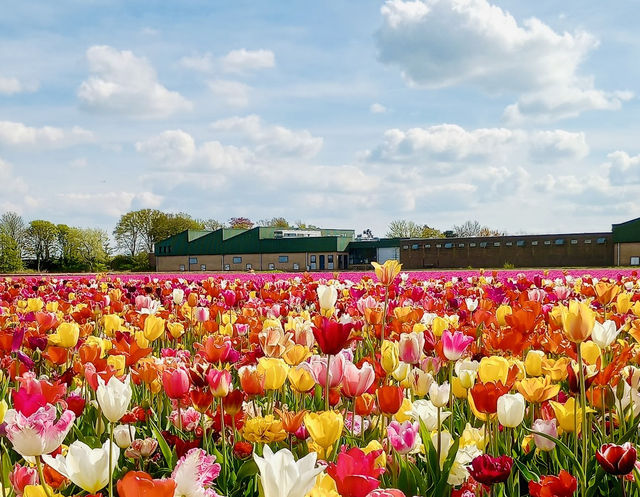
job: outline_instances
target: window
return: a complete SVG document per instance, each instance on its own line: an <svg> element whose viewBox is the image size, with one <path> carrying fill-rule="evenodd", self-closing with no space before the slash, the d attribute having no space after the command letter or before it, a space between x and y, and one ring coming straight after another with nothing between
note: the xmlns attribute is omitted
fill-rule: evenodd
<svg viewBox="0 0 640 497"><path fill-rule="evenodd" d="M334 256L332 255L328 255L327 258L327 262L329 263L333 263L334 261Z"/></svg>
<svg viewBox="0 0 640 497"><path fill-rule="evenodd" d="M200 269L202 271L206 271L206 266L205 264L201 264Z"/></svg>
<svg viewBox="0 0 640 497"><path fill-rule="evenodd" d="M487 248L488 244L487 242L480 242L480 248Z"/></svg>
<svg viewBox="0 0 640 497"><path fill-rule="evenodd" d="M197 264L198 262L198 261L197 257L190 257L189 260L189 264Z"/></svg>
<svg viewBox="0 0 640 497"><path fill-rule="evenodd" d="M419 244L412 244L411 247L412 250L418 250L419 248Z"/></svg>
<svg viewBox="0 0 640 497"><path fill-rule="evenodd" d="M409 246L407 245L403 245L403 250L408 250L409 248Z"/></svg>
<svg viewBox="0 0 640 497"><path fill-rule="evenodd" d="M436 248L440 248L443 246L440 244L436 244Z"/></svg>
<svg viewBox="0 0 640 497"><path fill-rule="evenodd" d="M599 244L606 244L606 238L602 237L601 237L597 239L596 243Z"/></svg>
<svg viewBox="0 0 640 497"><path fill-rule="evenodd" d="M431 248L431 244L425 244L424 247L425 249L429 249Z"/></svg>
<svg viewBox="0 0 640 497"><path fill-rule="evenodd" d="M310 263L316 263L316 255L311 255L310 258Z"/></svg>
<svg viewBox="0 0 640 497"><path fill-rule="evenodd" d="M234 256L232 260L233 264L241 264L242 262L242 257L238 256L235 257Z"/></svg>
<svg viewBox="0 0 640 497"><path fill-rule="evenodd" d="M181 271L185 271L185 266L186 265L182 264L179 266L179 270Z"/></svg>
<svg viewBox="0 0 640 497"><path fill-rule="evenodd" d="M250 270L252 269L252 265L251 263L247 263L246 266L246 270Z"/></svg>
<svg viewBox="0 0 640 497"><path fill-rule="evenodd" d="M578 241L577 239L571 239L570 243L572 244L570 245L575 245L579 242Z"/></svg>
<svg viewBox="0 0 640 497"><path fill-rule="evenodd" d="M288 263L289 259L289 257L288 256L280 255L278 258L278 262L281 263Z"/></svg>
<svg viewBox="0 0 640 497"><path fill-rule="evenodd" d="M551 245L551 240L544 240L544 245Z"/></svg>
<svg viewBox="0 0 640 497"><path fill-rule="evenodd" d="M268 265L268 269L271 270L275 270L275 264L273 263L269 263Z"/></svg>
<svg viewBox="0 0 640 497"><path fill-rule="evenodd" d="M525 246L525 242L524 240L520 240L516 242L516 245L519 247L523 247Z"/></svg>
<svg viewBox="0 0 640 497"><path fill-rule="evenodd" d="M630 259L630 265L635 266L640 265L640 257L636 256L632 256Z"/></svg>
<svg viewBox="0 0 640 497"><path fill-rule="evenodd" d="M469 243L469 247L474 248L478 245L474 242L470 242L472 243Z"/></svg>
<svg viewBox="0 0 640 497"><path fill-rule="evenodd" d="M584 242L586 244L591 244L592 242L592 240L590 239L585 239Z"/></svg>
<svg viewBox="0 0 640 497"><path fill-rule="evenodd" d="M224 266L224 270L226 271L230 270L230 266L229 264L225 264Z"/></svg>
<svg viewBox="0 0 640 497"><path fill-rule="evenodd" d="M563 239L556 239L554 243L556 244L554 245L563 245L565 244L565 240Z"/></svg>
<svg viewBox="0 0 640 497"><path fill-rule="evenodd" d="M532 246L536 246L538 245L538 241L532 241L531 244Z"/></svg>
<svg viewBox="0 0 640 497"><path fill-rule="evenodd" d="M512 246L513 244L513 242L507 242L506 241L505 246Z"/></svg>
<svg viewBox="0 0 640 497"><path fill-rule="evenodd" d="M316 270L316 264L315 262L311 262L310 265L310 270Z"/></svg>
<svg viewBox="0 0 640 497"><path fill-rule="evenodd" d="M501 245L500 242L494 242L493 245L495 247L499 247Z"/></svg>
<svg viewBox="0 0 640 497"><path fill-rule="evenodd" d="M464 248L465 246L465 244L463 243L459 243L458 246L460 248Z"/></svg>
<svg viewBox="0 0 640 497"><path fill-rule="evenodd" d="M444 248L449 249L453 248L453 243L445 243Z"/></svg>
<svg viewBox="0 0 640 497"><path fill-rule="evenodd" d="M299 265L298 263L294 263L293 266L293 270L299 270Z"/></svg>

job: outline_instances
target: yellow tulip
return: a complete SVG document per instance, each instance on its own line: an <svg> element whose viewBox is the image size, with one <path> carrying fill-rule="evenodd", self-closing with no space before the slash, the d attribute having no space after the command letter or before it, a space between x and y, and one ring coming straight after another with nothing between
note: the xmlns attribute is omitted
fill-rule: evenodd
<svg viewBox="0 0 640 497"><path fill-rule="evenodd" d="M626 314L629 310L631 306L631 295L626 292L621 293L617 296L616 305L617 312L622 314Z"/></svg>
<svg viewBox="0 0 640 497"><path fill-rule="evenodd" d="M107 364L113 367L117 376L122 376L125 372L126 363L126 359L124 355L112 355L107 358Z"/></svg>
<svg viewBox="0 0 640 497"><path fill-rule="evenodd" d="M8 409L8 407L7 403L3 398L0 402L0 422L1 424L4 420L5 415Z"/></svg>
<svg viewBox="0 0 640 497"><path fill-rule="evenodd" d="M155 340L163 335L165 330L165 321L163 318L157 317L154 315L148 315L144 323L144 337L151 342L155 341Z"/></svg>
<svg viewBox="0 0 640 497"><path fill-rule="evenodd" d="M392 374L399 365L399 350L398 343L387 340L384 340L381 347L381 364L383 368L387 374Z"/></svg>
<svg viewBox="0 0 640 497"><path fill-rule="evenodd" d="M571 301L568 310L564 313L563 322L563 326L565 334L570 341L577 343L584 341L591 335L595 321L595 313L586 302Z"/></svg>
<svg viewBox="0 0 640 497"><path fill-rule="evenodd" d="M581 352L584 362L589 365L595 365L598 359L602 356L600 347L596 343L592 341L589 341L580 343Z"/></svg>
<svg viewBox="0 0 640 497"><path fill-rule="evenodd" d="M419 333L426 331L427 327L426 325L420 322L413 324L412 332Z"/></svg>
<svg viewBox="0 0 640 497"><path fill-rule="evenodd" d="M49 336L49 341L55 345L66 348L71 348L75 347L79 338L80 330L77 323L72 323L64 322L59 325L55 333Z"/></svg>
<svg viewBox="0 0 640 497"><path fill-rule="evenodd" d="M113 343L109 340L103 339L99 337L95 336L89 336L85 342L86 344L99 347L101 352L100 358L104 358L107 352L113 347Z"/></svg>
<svg viewBox="0 0 640 497"><path fill-rule="evenodd" d="M548 375L543 377L534 377L524 379L517 383L517 389L529 403L541 403L554 397L558 394L560 387L561 386L552 384L551 379Z"/></svg>
<svg viewBox="0 0 640 497"><path fill-rule="evenodd" d="M168 323L167 324L167 328L172 337L177 339L178 338L183 335L185 331L184 326L182 323L178 322L170 322Z"/></svg>
<svg viewBox="0 0 640 497"><path fill-rule="evenodd" d="M555 413L560 428L564 431L569 432L573 432L577 430L580 431L582 422L582 409L576 405L575 398L570 397L564 405L555 401L549 401ZM587 412L595 412L594 410L587 407ZM577 426L575 422L577 419Z"/></svg>
<svg viewBox="0 0 640 497"><path fill-rule="evenodd" d="M553 381L557 382L565 380L568 376L567 367L570 363L571 359L567 357L562 357L556 360L547 357L543 357L541 362L541 366L542 374L550 376Z"/></svg>
<svg viewBox="0 0 640 497"><path fill-rule="evenodd" d="M325 449L331 447L340 437L343 431L344 423L342 414L336 411L323 411L321 412L311 412L305 415L304 422L305 426L314 442Z"/></svg>
<svg viewBox="0 0 640 497"><path fill-rule="evenodd" d="M384 449L380 442L376 440L372 440L362 449L365 454L369 454L371 452L380 450L381 452L374 462L376 468L385 468L387 460L386 459L386 454Z"/></svg>
<svg viewBox="0 0 640 497"><path fill-rule="evenodd" d="M294 366L299 364L304 361L312 355L308 347L303 345L297 344L288 349L282 356L282 357L290 366Z"/></svg>
<svg viewBox="0 0 640 497"><path fill-rule="evenodd" d="M506 326L506 319L505 319L507 315L511 315L513 311L511 307L507 305L504 304L499 306L496 310L496 318L500 326Z"/></svg>
<svg viewBox="0 0 640 497"><path fill-rule="evenodd" d="M61 493L54 493L53 489L48 485L47 486L48 492L45 491L42 485L25 485L22 496L25 497L48 497L49 495L52 497L61 497Z"/></svg>
<svg viewBox="0 0 640 497"><path fill-rule="evenodd" d="M410 400L406 398L404 398L403 402L399 410L393 417L397 422L402 423L411 419L411 416L406 414L406 413L411 411L413 406Z"/></svg>
<svg viewBox="0 0 640 497"><path fill-rule="evenodd" d="M284 360L277 358L271 358L263 357L258 360L257 370L260 374L264 374L265 378L265 390L277 390L281 388L286 380L290 367L286 364Z"/></svg>
<svg viewBox="0 0 640 497"><path fill-rule="evenodd" d="M390 286L393 282L396 276L400 273L402 265L396 260L386 260L382 266L376 262L371 263L374 268L376 276L382 285L386 286Z"/></svg>
<svg viewBox="0 0 640 497"><path fill-rule="evenodd" d="M44 306L44 303L41 298L37 297L39 298L28 298L27 301L27 310L30 312L36 312L41 311Z"/></svg>
<svg viewBox="0 0 640 497"><path fill-rule="evenodd" d="M459 447L461 448L469 446L474 445L480 450L483 451L488 443L488 434L486 430L482 427L478 428L473 428L470 423L467 423L460 438Z"/></svg>
<svg viewBox="0 0 640 497"><path fill-rule="evenodd" d="M480 362L478 369L478 376L482 383L494 382L499 381L503 383L506 383L509 371L509 362L506 358L499 356L491 356L487 357L483 357Z"/></svg>
<svg viewBox="0 0 640 497"><path fill-rule="evenodd" d="M305 368L299 367L292 367L288 373L288 378L291 385L294 390L299 393L307 392L311 390L316 384L315 380L311 374Z"/></svg>
<svg viewBox="0 0 640 497"><path fill-rule="evenodd" d="M449 322L445 319L437 315L432 322L432 330L434 335L438 337L442 336L443 332L449 327Z"/></svg>
<svg viewBox="0 0 640 497"><path fill-rule="evenodd" d="M525 362L525 366L526 372L528 376L542 376L542 360L545 356L544 352L539 350L529 350L526 356Z"/></svg>
<svg viewBox="0 0 640 497"><path fill-rule="evenodd" d="M467 399L467 388L464 387L460 379L460 378L454 376L452 379L452 384L451 386L453 395L457 398L462 399Z"/></svg>
<svg viewBox="0 0 640 497"><path fill-rule="evenodd" d="M340 494L338 493L335 481L327 474L322 473L316 477L316 480L313 488L307 493L305 497L340 497Z"/></svg>
<svg viewBox="0 0 640 497"><path fill-rule="evenodd" d="M108 314L103 317L103 323L105 334L110 337L114 336L115 332L120 330L122 325L122 319L118 315L114 314Z"/></svg>
<svg viewBox="0 0 640 497"><path fill-rule="evenodd" d="M640 317L640 301L636 301L632 307L631 309L634 315L638 317Z"/></svg>
<svg viewBox="0 0 640 497"><path fill-rule="evenodd" d="M242 432L244 438L248 441L254 443L265 443L278 442L284 440L287 436L287 434L283 427L282 422L276 419L273 415L270 414L264 417L256 417L248 419L244 424Z"/></svg>
<svg viewBox="0 0 640 497"><path fill-rule="evenodd" d="M51 302L47 302L46 307L45 307L48 312L57 312L59 306L59 302L57 301L49 301Z"/></svg>
<svg viewBox="0 0 640 497"><path fill-rule="evenodd" d="M150 342L145 336L143 331L137 331L134 333L135 341L136 339L136 344L141 348L145 348L149 347L150 343Z"/></svg>

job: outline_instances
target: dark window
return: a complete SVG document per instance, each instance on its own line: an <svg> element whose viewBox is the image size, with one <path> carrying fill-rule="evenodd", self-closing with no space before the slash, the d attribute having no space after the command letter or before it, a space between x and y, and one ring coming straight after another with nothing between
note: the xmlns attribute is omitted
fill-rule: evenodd
<svg viewBox="0 0 640 497"><path fill-rule="evenodd" d="M460 248L464 248L465 246L465 244L463 243L459 243L458 246Z"/></svg>
<svg viewBox="0 0 640 497"><path fill-rule="evenodd" d="M436 248L440 248L443 246L440 244L436 244Z"/></svg>
<svg viewBox="0 0 640 497"><path fill-rule="evenodd" d="M178 267L181 268L178 270L182 271L185 271L185 266L186 265L182 264Z"/></svg>
<svg viewBox="0 0 640 497"><path fill-rule="evenodd" d="M597 244L606 244L606 238L602 237L601 237L597 239Z"/></svg>
<svg viewBox="0 0 640 497"><path fill-rule="evenodd" d="M238 257L233 257L232 262L235 264L241 264L242 262L242 257Z"/></svg>
<svg viewBox="0 0 640 497"><path fill-rule="evenodd" d="M507 246L511 246L514 244L511 242L506 242L505 245Z"/></svg>
<svg viewBox="0 0 640 497"><path fill-rule="evenodd" d="M499 247L501 245L500 242L494 242L493 245L495 247Z"/></svg>
<svg viewBox="0 0 640 497"><path fill-rule="evenodd" d="M270 270L274 270L275 268L275 264L273 263L269 263L268 268Z"/></svg>
<svg viewBox="0 0 640 497"><path fill-rule="evenodd" d="M472 243L469 243L469 247L473 248L477 246L478 245L474 242L470 242Z"/></svg>
<svg viewBox="0 0 640 497"><path fill-rule="evenodd" d="M310 258L310 263L316 263L316 255L311 255Z"/></svg>
<svg viewBox="0 0 640 497"><path fill-rule="evenodd" d="M449 249L451 249L453 247L453 243L445 243L444 248Z"/></svg>
<svg viewBox="0 0 640 497"><path fill-rule="evenodd" d="M412 244L411 249L414 250L418 250L419 246L419 244Z"/></svg>
<svg viewBox="0 0 640 497"><path fill-rule="evenodd" d="M246 270L250 270L252 269L252 265L249 263L247 263L246 266Z"/></svg>
<svg viewBox="0 0 640 497"><path fill-rule="evenodd" d="M592 242L592 240L590 239L585 239L584 242L586 244L591 244Z"/></svg>
<svg viewBox="0 0 640 497"><path fill-rule="evenodd" d="M288 263L290 257L281 255L278 257L278 262L281 263Z"/></svg>
<svg viewBox="0 0 640 497"><path fill-rule="evenodd" d="M298 263L294 263L293 266L293 270L299 270L299 265Z"/></svg>
<svg viewBox="0 0 640 497"><path fill-rule="evenodd" d="M197 264L198 262L198 261L197 257L190 257L189 260L189 264Z"/></svg>
<svg viewBox="0 0 640 497"><path fill-rule="evenodd" d="M538 245L538 241L532 241L531 244L532 246L536 246Z"/></svg>
<svg viewBox="0 0 640 497"><path fill-rule="evenodd" d="M224 266L224 270L226 271L230 270L230 266L229 264L225 264Z"/></svg>
<svg viewBox="0 0 640 497"><path fill-rule="evenodd" d="M555 241L555 245L563 245L565 244L565 240L563 239L556 239Z"/></svg>
<svg viewBox="0 0 640 497"><path fill-rule="evenodd" d="M578 240L576 239L571 239L570 243L573 245L576 245L578 242Z"/></svg>
<svg viewBox="0 0 640 497"><path fill-rule="evenodd" d="M407 245L403 245L403 250L408 250L409 248L409 246Z"/></svg>
<svg viewBox="0 0 640 497"><path fill-rule="evenodd" d="M516 242L516 245L519 247L523 247L525 246L525 242L524 240L520 240Z"/></svg>
<svg viewBox="0 0 640 497"><path fill-rule="evenodd" d="M328 255L327 258L327 262L329 263L333 263L334 259L334 256L332 255Z"/></svg>
<svg viewBox="0 0 640 497"><path fill-rule="evenodd" d="M206 270L206 266L205 264L201 264L200 269L201 271L205 271Z"/></svg>
<svg viewBox="0 0 640 497"><path fill-rule="evenodd" d="M431 247L431 245L429 244L425 244L424 247L426 249L430 249Z"/></svg>
<svg viewBox="0 0 640 497"><path fill-rule="evenodd" d="M551 245L551 240L545 240L544 243L544 245Z"/></svg>
<svg viewBox="0 0 640 497"><path fill-rule="evenodd" d="M486 248L488 247L488 243L486 242L480 242L480 247L482 248Z"/></svg>

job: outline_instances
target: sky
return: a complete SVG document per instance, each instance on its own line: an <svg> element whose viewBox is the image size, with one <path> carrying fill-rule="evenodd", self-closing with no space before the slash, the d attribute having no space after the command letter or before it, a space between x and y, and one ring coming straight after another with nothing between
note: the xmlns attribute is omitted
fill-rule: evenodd
<svg viewBox="0 0 640 497"><path fill-rule="evenodd" d="M639 32L637 26L640 4L622 0L614 8L600 1L396 0L381 1L203 0L38 0L7 3L0 18L0 211L17 211L27 220L44 218L54 222L112 230L120 215L133 209L154 208L224 221L237 216L261 219L277 216L330 228L370 229L383 236L391 219L407 219L444 230L471 218L507 233L606 231L613 224L640 216Z"/></svg>

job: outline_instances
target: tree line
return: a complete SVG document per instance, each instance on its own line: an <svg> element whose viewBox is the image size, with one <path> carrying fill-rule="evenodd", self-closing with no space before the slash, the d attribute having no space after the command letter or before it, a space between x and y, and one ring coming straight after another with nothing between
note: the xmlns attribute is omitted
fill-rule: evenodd
<svg viewBox="0 0 640 497"><path fill-rule="evenodd" d="M401 219L390 222L387 232L385 236L391 238L443 238L446 236L467 237L500 236L506 234L503 232L481 224L478 220L469 220L459 225L454 225L451 230L446 231L442 231L424 224L417 223L413 221Z"/></svg>

